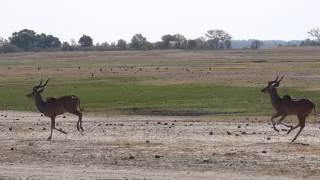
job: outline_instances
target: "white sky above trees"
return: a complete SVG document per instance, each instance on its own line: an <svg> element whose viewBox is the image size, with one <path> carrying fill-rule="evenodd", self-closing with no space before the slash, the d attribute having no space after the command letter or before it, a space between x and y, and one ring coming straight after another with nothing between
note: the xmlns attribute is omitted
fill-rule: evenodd
<svg viewBox="0 0 320 180"><path fill-rule="evenodd" d="M38 33L42 33L51 34L59 38L63 41L69 41L73 38L78 40L82 34L90 35L94 40L94 43L109 42L116 41L121 38L129 41L134 34L141 33L151 42L159 41L162 35L180 33L184 35L188 38L196 38L202 36L210 29L221 29L225 30L233 36L233 39L250 39L254 38L264 40L274 39L289 40L305 39L309 37L307 33L313 27L320 26L320 1L318 0L0 0L1 7L0 14L1 19L0 28L0 37L8 38L14 32L21 30L25 28L34 30Z"/></svg>

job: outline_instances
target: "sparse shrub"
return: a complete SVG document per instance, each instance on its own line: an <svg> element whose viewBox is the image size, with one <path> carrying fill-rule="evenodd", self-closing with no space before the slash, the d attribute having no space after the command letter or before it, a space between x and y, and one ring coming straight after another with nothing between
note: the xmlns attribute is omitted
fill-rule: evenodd
<svg viewBox="0 0 320 180"><path fill-rule="evenodd" d="M0 47L0 53L10 53L19 52L19 48L16 46L12 44L6 43L1 46Z"/></svg>

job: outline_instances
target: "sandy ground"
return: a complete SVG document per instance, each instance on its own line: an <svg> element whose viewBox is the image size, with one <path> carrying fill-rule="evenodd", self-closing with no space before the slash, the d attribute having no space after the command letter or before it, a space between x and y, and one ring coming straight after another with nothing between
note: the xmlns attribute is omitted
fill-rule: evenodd
<svg viewBox="0 0 320 180"><path fill-rule="evenodd" d="M320 135L319 124L308 124L296 143L289 143L297 131L287 135L283 126L280 133L274 132L270 125L264 122L264 118L229 118L207 117L168 117L134 116L84 116L84 122L85 134L80 134L76 129L76 117L69 115L59 117L57 121L57 127L66 130L69 134L65 135L55 131L52 141L47 141L50 131L48 118L41 117L39 113L19 112L0 112L0 179L223 179L320 179ZM293 120L294 116L288 119Z"/></svg>

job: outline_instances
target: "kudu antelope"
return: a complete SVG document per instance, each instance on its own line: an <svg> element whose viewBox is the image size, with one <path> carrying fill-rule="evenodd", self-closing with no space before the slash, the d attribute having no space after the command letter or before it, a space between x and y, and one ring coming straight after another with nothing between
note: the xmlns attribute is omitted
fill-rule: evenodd
<svg viewBox="0 0 320 180"><path fill-rule="evenodd" d="M273 119L278 117L281 116L281 117L277 123L277 124L281 124L285 126L290 128L287 133L288 134L293 130L299 127L301 127L296 135L292 140L293 143L297 138L305 126L305 121L308 115L314 110L315 113L315 110L316 112L314 103L307 99L294 99L287 95L280 97L277 92L277 89L279 86L284 77L284 75L279 79L278 75L277 77L274 81L270 81L266 87L261 90L261 92L268 93L270 96L272 105L276 113L272 116L271 120L274 130L279 132ZM296 115L298 119L298 125L294 126L289 125L282 123L282 120L289 115Z"/></svg>
<svg viewBox="0 0 320 180"><path fill-rule="evenodd" d="M35 103L38 110L46 116L51 118L51 132L49 138L48 136L48 140L52 140L52 134L54 129L62 133L67 134L64 130L55 128L55 119L57 115L60 115L67 112L78 116L79 118L77 124L77 130L80 131L84 132L82 125L82 114L80 111L80 99L76 96L72 95L68 96L64 96L57 98L52 97L48 98L44 101L41 95L41 94L48 83L50 79L49 79L44 83L46 84L42 84L42 79L39 84L39 85L33 87L33 89L31 93L26 96L35 100Z"/></svg>

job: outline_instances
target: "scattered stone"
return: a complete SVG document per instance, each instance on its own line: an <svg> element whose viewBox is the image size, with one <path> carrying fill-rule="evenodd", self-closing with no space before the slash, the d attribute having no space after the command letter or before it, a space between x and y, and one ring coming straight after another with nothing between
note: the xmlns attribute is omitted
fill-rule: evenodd
<svg viewBox="0 0 320 180"><path fill-rule="evenodd" d="M158 125L161 125L161 122L157 122Z"/></svg>
<svg viewBox="0 0 320 180"><path fill-rule="evenodd" d="M146 140L147 145L149 143L151 142L148 140Z"/></svg>
<svg viewBox="0 0 320 180"><path fill-rule="evenodd" d="M35 130L33 128L29 128L29 130Z"/></svg>
<svg viewBox="0 0 320 180"><path fill-rule="evenodd" d="M176 120L175 120L172 122L176 122Z"/></svg>
<svg viewBox="0 0 320 180"><path fill-rule="evenodd" d="M240 124L239 126L238 124L238 128L241 128Z"/></svg>
<svg viewBox="0 0 320 180"><path fill-rule="evenodd" d="M18 118L14 119L17 120L21 120Z"/></svg>
<svg viewBox="0 0 320 180"><path fill-rule="evenodd" d="M101 126L101 124L96 125L99 126Z"/></svg>
<svg viewBox="0 0 320 180"><path fill-rule="evenodd" d="M176 124L172 123L172 127L173 126Z"/></svg>
<svg viewBox="0 0 320 180"><path fill-rule="evenodd" d="M209 159L203 159L204 164L205 163L209 163Z"/></svg>
<svg viewBox="0 0 320 180"><path fill-rule="evenodd" d="M66 116L61 117L64 118L66 118Z"/></svg>
<svg viewBox="0 0 320 180"><path fill-rule="evenodd" d="M234 152L228 152L230 153L226 153L223 155L228 156L233 156L237 154Z"/></svg>
<svg viewBox="0 0 320 180"><path fill-rule="evenodd" d="M241 132L241 134L246 135L248 133L246 132Z"/></svg>
<svg viewBox="0 0 320 180"><path fill-rule="evenodd" d="M256 132L252 132L252 134L256 134Z"/></svg>
<svg viewBox="0 0 320 180"><path fill-rule="evenodd" d="M45 116L43 115L45 114L41 114L41 117Z"/></svg>
<svg viewBox="0 0 320 180"><path fill-rule="evenodd" d="M267 140L271 140L271 138L269 137L267 137Z"/></svg>
<svg viewBox="0 0 320 180"><path fill-rule="evenodd" d="M265 154L268 152L264 150L261 152Z"/></svg>
<svg viewBox="0 0 320 180"><path fill-rule="evenodd" d="M45 126L42 130L46 130Z"/></svg>
<svg viewBox="0 0 320 180"><path fill-rule="evenodd" d="M235 136L239 136L239 134L235 134Z"/></svg>
<svg viewBox="0 0 320 180"><path fill-rule="evenodd" d="M249 126L249 124L246 124L246 126Z"/></svg>
<svg viewBox="0 0 320 180"><path fill-rule="evenodd" d="M210 130L209 135L213 135L213 132L211 131Z"/></svg>
<svg viewBox="0 0 320 180"><path fill-rule="evenodd" d="M129 159L135 159L135 157L131 155L130 157L129 155Z"/></svg>
<svg viewBox="0 0 320 180"><path fill-rule="evenodd" d="M163 157L159 155L155 155L155 158L160 158Z"/></svg>
<svg viewBox="0 0 320 180"><path fill-rule="evenodd" d="M232 133L228 131L227 132L228 135L232 135Z"/></svg>
<svg viewBox="0 0 320 180"><path fill-rule="evenodd" d="M12 131L13 128L11 127L9 127L9 131Z"/></svg>
<svg viewBox="0 0 320 180"><path fill-rule="evenodd" d="M30 146L34 146L34 142L29 142L28 145Z"/></svg>
<svg viewBox="0 0 320 180"><path fill-rule="evenodd" d="M13 151L14 149L15 148L11 147L10 150Z"/></svg>
<svg viewBox="0 0 320 180"><path fill-rule="evenodd" d="M289 131L286 129L281 129L281 131Z"/></svg>

